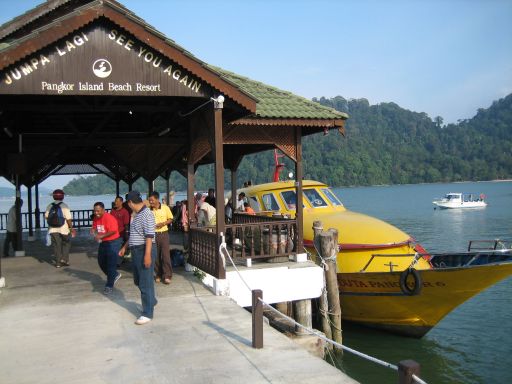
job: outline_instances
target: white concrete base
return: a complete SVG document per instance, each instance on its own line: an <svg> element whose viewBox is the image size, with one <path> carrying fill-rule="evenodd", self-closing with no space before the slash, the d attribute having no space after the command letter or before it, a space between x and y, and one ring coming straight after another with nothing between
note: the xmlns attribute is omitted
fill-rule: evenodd
<svg viewBox="0 0 512 384"><path fill-rule="evenodd" d="M291 256L291 259L296 262L299 263L307 262L308 261L307 254L305 253L298 253L300 254L295 254Z"/></svg>
<svg viewBox="0 0 512 384"><path fill-rule="evenodd" d="M194 267L190 264L189 263L185 263L185 271L188 272L192 272L194 271Z"/></svg>
<svg viewBox="0 0 512 384"><path fill-rule="evenodd" d="M6 286L5 277L1 277L0 280L0 288L4 287Z"/></svg>
<svg viewBox="0 0 512 384"><path fill-rule="evenodd" d="M261 289L263 293L263 300L267 303L271 304L275 303L316 298L320 296L324 285L322 268L311 262L311 266L292 268L288 266L241 270L240 274L252 290L257 289ZM229 296L242 307L252 306L252 294L245 285L236 271L228 271L226 274L226 279L229 283Z"/></svg>
<svg viewBox="0 0 512 384"><path fill-rule="evenodd" d="M23 250L21 251L15 251L15 257L21 256L25 256L25 251Z"/></svg>
<svg viewBox="0 0 512 384"><path fill-rule="evenodd" d="M215 295L220 296L229 296L229 284L227 280L225 279L213 279L213 291Z"/></svg>
<svg viewBox="0 0 512 384"><path fill-rule="evenodd" d="M36 241L36 237L34 236L28 236L28 239L26 239L30 242L32 242Z"/></svg>

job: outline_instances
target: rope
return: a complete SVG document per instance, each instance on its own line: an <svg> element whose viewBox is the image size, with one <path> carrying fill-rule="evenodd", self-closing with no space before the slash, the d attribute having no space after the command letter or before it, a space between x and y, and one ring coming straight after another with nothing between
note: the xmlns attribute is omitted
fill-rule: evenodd
<svg viewBox="0 0 512 384"><path fill-rule="evenodd" d="M398 371L398 366L376 358L343 345L326 337L322 334L299 323L276 309L264 301L260 298L257 299L266 307L277 314L291 322L295 325L303 329L307 332L314 335L328 343L333 345L340 349L351 353L382 366ZM222 256L223 251L225 252L238 275L248 290L252 292L251 288L243 278L230 255L225 242L223 234L220 235L222 240L218 250ZM415 375L413 373L412 377L418 384L428 384ZM225 260L223 255L222 258Z"/></svg>

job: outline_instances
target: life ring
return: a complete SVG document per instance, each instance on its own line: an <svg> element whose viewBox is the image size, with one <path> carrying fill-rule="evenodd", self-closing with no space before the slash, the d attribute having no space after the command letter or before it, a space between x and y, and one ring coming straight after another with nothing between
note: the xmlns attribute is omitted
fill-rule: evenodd
<svg viewBox="0 0 512 384"><path fill-rule="evenodd" d="M410 296L414 296L420 294L423 284L422 279L420 274L415 268L409 268L405 270L400 274L400 280L399 282L401 291L406 295ZM414 284L411 289L407 283L409 275L412 275L414 280Z"/></svg>

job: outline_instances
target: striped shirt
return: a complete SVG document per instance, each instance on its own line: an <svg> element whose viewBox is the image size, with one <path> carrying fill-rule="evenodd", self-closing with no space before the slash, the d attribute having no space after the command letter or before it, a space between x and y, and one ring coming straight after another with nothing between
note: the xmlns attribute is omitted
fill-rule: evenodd
<svg viewBox="0 0 512 384"><path fill-rule="evenodd" d="M152 238L154 244L155 230L155 220L154 216L150 210L144 205L141 210L137 213L135 213L130 225L130 229L129 246L131 247L145 244L147 238Z"/></svg>

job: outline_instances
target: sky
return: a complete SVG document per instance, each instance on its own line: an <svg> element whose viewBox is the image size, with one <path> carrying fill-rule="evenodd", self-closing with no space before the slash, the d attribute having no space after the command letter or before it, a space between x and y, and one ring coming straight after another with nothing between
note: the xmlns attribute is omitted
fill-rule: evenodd
<svg viewBox="0 0 512 384"><path fill-rule="evenodd" d="M216 0L119 0L130 10L203 61L307 98L343 96L347 99L367 98L370 103L393 102L406 109L427 113L432 119L440 115L446 124L473 117L479 108L488 108L492 102L512 93L512 0L308 0ZM0 0L0 25L39 4L42 0Z"/></svg>

